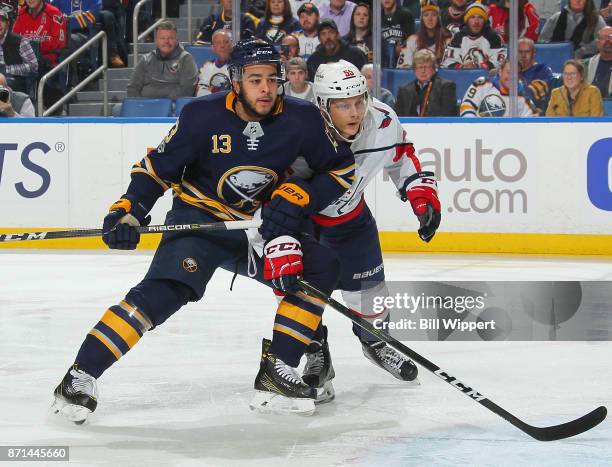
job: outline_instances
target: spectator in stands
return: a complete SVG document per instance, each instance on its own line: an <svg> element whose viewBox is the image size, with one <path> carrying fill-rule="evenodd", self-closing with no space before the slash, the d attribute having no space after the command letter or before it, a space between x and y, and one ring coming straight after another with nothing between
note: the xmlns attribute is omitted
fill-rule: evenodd
<svg viewBox="0 0 612 467"><path fill-rule="evenodd" d="M527 0L519 0L518 11L518 25L519 37L526 37L536 41L538 40L539 30L539 16L534 6ZM498 3L491 3L489 7L489 14L492 29L500 35L505 44L508 40L508 32L510 11L509 13L510 0L503 0Z"/></svg>
<svg viewBox="0 0 612 467"><path fill-rule="evenodd" d="M432 51L436 57L437 65L442 61L447 44L451 39L452 35L446 28L442 27L439 8L436 0L424 0L421 9L421 17L420 30L408 38L406 45L402 48L397 61L397 68L413 68L413 57L416 51L424 49L428 49Z"/></svg>
<svg viewBox="0 0 612 467"><path fill-rule="evenodd" d="M74 50L85 43L95 31L97 21L101 23L102 30L106 33L108 46L109 66L114 67L125 67L125 62L120 56L120 43L118 26L112 13L102 9L102 0L54 0L54 4L62 13L68 17L71 35L71 42Z"/></svg>
<svg viewBox="0 0 612 467"><path fill-rule="evenodd" d="M25 93L13 91L7 83L6 78L3 74L0 73L0 117L35 117L35 109L29 96Z"/></svg>
<svg viewBox="0 0 612 467"><path fill-rule="evenodd" d="M355 46L364 52L369 64L373 60L372 37L372 17L369 5L365 3L358 3L353 10L349 33L344 38L349 44ZM388 54L383 53L381 62L383 67L388 67ZM382 51L387 50L386 40L382 39Z"/></svg>
<svg viewBox="0 0 612 467"><path fill-rule="evenodd" d="M36 75L38 71L38 62L34 52L28 40L10 31L10 26L8 14L4 10L0 10L0 73L4 74L9 85L13 89L19 91L27 92L27 77Z"/></svg>
<svg viewBox="0 0 612 467"><path fill-rule="evenodd" d="M436 56L431 50L424 48L414 53L414 67L416 79L399 87L395 108L398 116L426 117L431 116L457 116L457 106L456 83L440 78L437 74L438 62Z"/></svg>
<svg viewBox="0 0 612 467"><path fill-rule="evenodd" d="M151 98L168 97L175 100L179 97L193 96L198 74L197 66L192 56L182 48L177 39L177 29L173 22L167 20L160 23L155 30L155 37L156 49L146 55L140 60L128 85L127 92L127 97L144 97Z"/></svg>
<svg viewBox="0 0 612 467"><path fill-rule="evenodd" d="M301 32L296 32L295 34L299 41L300 55L306 60L316 49L319 44L318 30L319 24L319 11L313 2L306 2L300 6L297 12L301 29Z"/></svg>
<svg viewBox="0 0 612 467"><path fill-rule="evenodd" d="M225 29L217 29L212 36L212 50L215 55L215 60L204 63L200 69L198 85L196 96L202 96L221 91L231 90L231 81L227 65L233 46L231 39L231 32Z"/></svg>
<svg viewBox="0 0 612 467"><path fill-rule="evenodd" d="M541 114L545 113L552 88L554 77L551 68L546 64L536 62L536 51L534 41L528 38L521 38L518 42L518 55L519 77L527 88L526 91L527 95L533 102Z"/></svg>
<svg viewBox="0 0 612 467"><path fill-rule="evenodd" d="M349 33L352 14L356 4L349 0L327 0L319 5L320 20L329 19L334 21L337 26L340 36L344 36Z"/></svg>
<svg viewBox="0 0 612 467"><path fill-rule="evenodd" d="M396 63L401 47L410 35L414 34L415 30L415 23L414 18L408 9L397 5L396 0L382 0L381 4L383 8L381 24L381 28L382 38L387 42L389 50L387 54L391 63Z"/></svg>
<svg viewBox="0 0 612 467"><path fill-rule="evenodd" d="M598 32L597 46L599 53L591 58L586 60L583 64L586 70L586 81L590 84L595 85L600 91L604 98L612 98L612 27L606 26Z"/></svg>
<svg viewBox="0 0 612 467"><path fill-rule="evenodd" d="M283 64L286 64L289 59L296 57L300 55L299 41L297 37L292 34L288 34L282 39L281 44L281 60Z"/></svg>
<svg viewBox="0 0 612 467"><path fill-rule="evenodd" d="M60 10L43 0L26 0L26 4L20 10L12 31L31 41L35 41L39 43L40 54L39 73L41 75L45 73L57 64L58 57L57 51L66 47L66 23Z"/></svg>
<svg viewBox="0 0 612 467"><path fill-rule="evenodd" d="M366 79L368 90L372 96L373 84L373 64L366 64L360 70ZM380 87L380 94L378 97L379 100L393 108L395 105L395 98L391 92L388 89Z"/></svg>
<svg viewBox="0 0 612 467"><path fill-rule="evenodd" d="M468 0L451 0L450 5L441 9L441 21L443 26L453 35L460 31L460 30L465 24L464 18L468 5Z"/></svg>
<svg viewBox="0 0 612 467"><path fill-rule="evenodd" d="M102 22L102 28L105 32L111 28L115 27L114 31L117 51L118 55L125 64L128 60L128 49L126 37L127 31L127 22L126 7L123 3L124 0L102 0L102 8L98 22ZM109 53L112 53L112 47L109 47ZM169 11L167 16L174 16ZM112 14L112 18L108 17L108 13ZM168 8L170 11L170 1ZM104 17L106 14L107 18Z"/></svg>
<svg viewBox="0 0 612 467"><path fill-rule="evenodd" d="M468 88L460 106L460 117L500 117L508 115L509 109L510 61L502 61L499 65L497 74L494 78L483 77L479 78ZM518 116L525 117L537 115L535 107L525 95L524 88L519 84L517 100L518 108Z"/></svg>
<svg viewBox="0 0 612 467"><path fill-rule="evenodd" d="M286 65L287 81L283 86L284 87L285 95L307 100L314 103L315 102L312 84L306 80L308 73L306 62L302 57L294 57L289 60Z"/></svg>
<svg viewBox="0 0 612 467"><path fill-rule="evenodd" d="M284 36L300 29L299 22L293 16L289 0L267 0L266 5L265 16L259 23L257 27L255 36L269 41L274 44L280 44Z"/></svg>
<svg viewBox="0 0 612 467"><path fill-rule="evenodd" d="M337 26L333 20L327 19L323 19L319 26L319 36L320 44L312 55L308 58L307 63L309 79L312 83L318 66L323 63L336 62L342 59L354 64L357 68L361 69L367 62L367 57L360 49L347 43L345 40L340 37Z"/></svg>
<svg viewBox="0 0 612 467"><path fill-rule="evenodd" d="M468 69L479 68L490 70L497 67L499 63L505 59L506 53L501 37L489 26L487 9L479 2L474 2L468 8L464 17L466 24L459 32L455 34L446 49L442 65L443 67Z"/></svg>
<svg viewBox="0 0 612 467"><path fill-rule="evenodd" d="M205 19L196 36L196 44L211 44L214 32L220 29L231 31L232 27L232 0L219 0L222 8L221 12L212 14ZM255 25L253 16L248 13L241 13L240 18L240 35L241 39L246 39L252 37L255 32Z"/></svg>
<svg viewBox="0 0 612 467"><path fill-rule="evenodd" d="M563 85L557 88L553 89L548 107L546 112L546 116L603 116L603 102L601 94L597 87L589 84L585 81L585 72L584 67L580 61L573 59L566 61L563 67Z"/></svg>
<svg viewBox="0 0 612 467"><path fill-rule="evenodd" d="M263 16L264 18L266 7L266 0L242 0L241 7L241 11L245 11L253 20L256 29Z"/></svg>
<svg viewBox="0 0 612 467"><path fill-rule="evenodd" d="M595 54L597 50L596 43L596 38L599 31L605 26L605 22L596 9L592 0L569 0L569 4L559 12L555 14L547 20L540 35L540 42L556 42L571 41L574 46L574 57L578 59L587 58Z"/></svg>

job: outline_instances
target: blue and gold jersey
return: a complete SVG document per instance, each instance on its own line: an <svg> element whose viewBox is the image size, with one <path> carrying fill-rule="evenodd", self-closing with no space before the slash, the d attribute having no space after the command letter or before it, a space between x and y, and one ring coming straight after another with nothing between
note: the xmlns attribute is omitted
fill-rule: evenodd
<svg viewBox="0 0 612 467"><path fill-rule="evenodd" d="M236 95L232 90L226 93L216 93L194 101L185 106L179 118L159 146L133 167L128 193L149 209L167 189L172 188L175 193L174 208L184 204L199 207L222 221L249 219L282 180L284 173L298 157L304 158L314 173L309 183L313 190L314 212L322 209L343 194L354 179L354 159L348 145L335 143L327 133L319 111L307 101L291 98L278 98L272 116L258 122L245 122L235 113Z"/></svg>

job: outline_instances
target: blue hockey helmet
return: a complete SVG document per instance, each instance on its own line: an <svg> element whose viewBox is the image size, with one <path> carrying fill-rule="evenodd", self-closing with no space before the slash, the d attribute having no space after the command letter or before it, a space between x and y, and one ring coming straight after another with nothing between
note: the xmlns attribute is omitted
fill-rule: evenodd
<svg viewBox="0 0 612 467"><path fill-rule="evenodd" d="M244 66L259 64L271 64L276 66L278 79L283 79L283 69L280 54L272 44L262 39L246 39L238 42L234 47L230 57L228 66L231 80L241 81Z"/></svg>

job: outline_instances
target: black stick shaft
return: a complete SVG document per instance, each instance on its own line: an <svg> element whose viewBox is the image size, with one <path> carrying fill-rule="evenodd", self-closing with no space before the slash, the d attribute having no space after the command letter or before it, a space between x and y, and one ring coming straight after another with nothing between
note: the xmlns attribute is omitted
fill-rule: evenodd
<svg viewBox="0 0 612 467"><path fill-rule="evenodd" d="M153 225L137 227L137 229L141 234L154 233L161 233L171 231L207 231L230 230L243 230L257 227L261 224L261 220L247 220L245 221L238 221L216 222L200 224ZM62 239L74 238L95 237L102 236L103 232L102 229L73 229L75 230L52 231L27 232L23 233L0 234L0 242L14 242L39 240Z"/></svg>
<svg viewBox="0 0 612 467"><path fill-rule="evenodd" d="M532 437L540 441L551 441L566 438L580 434L596 426L605 419L607 412L606 407L602 406L579 418L563 424L546 427L537 427L527 424L474 389L442 369L429 360L381 330L374 327L371 323L348 308L301 279L298 284L304 292L325 302L334 309L347 317L363 329L385 342L393 348L411 359L463 393L471 399L480 404Z"/></svg>

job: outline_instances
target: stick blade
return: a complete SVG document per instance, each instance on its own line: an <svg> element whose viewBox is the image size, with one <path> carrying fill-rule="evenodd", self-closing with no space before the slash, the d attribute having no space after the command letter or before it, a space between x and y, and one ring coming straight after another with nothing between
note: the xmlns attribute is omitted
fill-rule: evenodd
<svg viewBox="0 0 612 467"><path fill-rule="evenodd" d="M563 424L547 427L537 427L526 425L523 430L528 434L537 440L542 441L553 441L568 438L582 433L589 430L602 422L606 418L607 410L605 406L601 406L579 418Z"/></svg>

